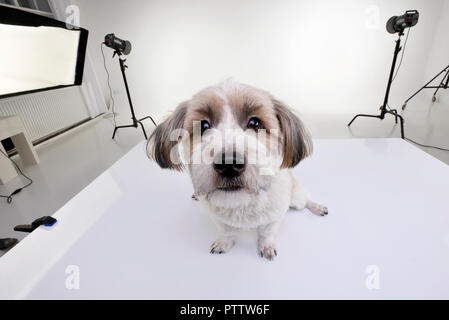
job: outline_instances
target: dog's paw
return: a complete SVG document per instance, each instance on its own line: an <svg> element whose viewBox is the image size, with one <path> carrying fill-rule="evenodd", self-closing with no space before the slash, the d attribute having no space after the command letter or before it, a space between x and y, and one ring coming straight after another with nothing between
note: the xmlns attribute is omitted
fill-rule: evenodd
<svg viewBox="0 0 449 320"><path fill-rule="evenodd" d="M191 198L191 199L195 201L199 201L199 200L194 193Z"/></svg>
<svg viewBox="0 0 449 320"><path fill-rule="evenodd" d="M225 238L219 238L211 244L211 248L210 253L213 254L221 254L226 253L233 247L234 243L235 243L233 239Z"/></svg>
<svg viewBox="0 0 449 320"><path fill-rule="evenodd" d="M260 257L265 258L271 261L277 256L277 250L275 244L275 243L263 241L259 244L259 253Z"/></svg>
<svg viewBox="0 0 449 320"><path fill-rule="evenodd" d="M313 213L320 216L327 216L328 214L328 209L327 207L316 203L311 201L308 201L306 207Z"/></svg>

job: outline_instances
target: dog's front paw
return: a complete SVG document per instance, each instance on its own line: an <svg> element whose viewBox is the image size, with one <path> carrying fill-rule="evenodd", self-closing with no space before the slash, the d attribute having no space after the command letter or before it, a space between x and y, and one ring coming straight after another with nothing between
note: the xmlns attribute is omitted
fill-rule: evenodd
<svg viewBox="0 0 449 320"><path fill-rule="evenodd" d="M308 201L306 205L307 208L313 213L320 216L327 216L328 214L328 209L327 207L311 201Z"/></svg>
<svg viewBox="0 0 449 320"><path fill-rule="evenodd" d="M234 243L235 243L233 239L229 238L219 238L211 244L211 248L210 253L215 254L222 254L227 252L233 247Z"/></svg>
<svg viewBox="0 0 449 320"><path fill-rule="evenodd" d="M271 261L274 260L275 256L277 256L277 250L274 242L268 241L260 241L259 246L259 254L262 258L264 257L269 260Z"/></svg>

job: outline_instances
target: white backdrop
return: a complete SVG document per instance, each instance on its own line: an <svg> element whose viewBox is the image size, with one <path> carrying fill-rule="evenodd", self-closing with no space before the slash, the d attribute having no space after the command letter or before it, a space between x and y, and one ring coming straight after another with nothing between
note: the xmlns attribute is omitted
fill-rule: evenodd
<svg viewBox="0 0 449 320"><path fill-rule="evenodd" d="M80 0L81 25L90 30L89 51L107 101L109 97L100 49L105 34L113 32L118 36L132 41L133 51L128 59L128 77L137 115L152 114L158 120L178 104L200 89L229 77L267 89L302 113L315 114L348 114L356 112L376 112L382 102L392 58L396 36L386 33L385 23L390 16L402 14L406 9L419 9L421 16L418 25L411 30L403 64L392 90L390 107L400 107L405 99L424 82L430 73L429 57L435 55L432 51L440 51L440 43L434 43L435 33L444 26L442 13L448 15L447 0L400 0L396 1L378 0L327 0L315 1L279 0L228 0L151 0ZM107 62L112 74L112 84L118 110L123 118L128 117L126 97L117 61L111 59L112 50L106 48ZM445 30L440 38L447 36Z"/></svg>
<svg viewBox="0 0 449 320"><path fill-rule="evenodd" d="M431 79L444 68L449 65L449 38L448 34L449 30L449 1L445 0L441 12L441 16L438 22L438 26L435 34L434 39L425 74L426 79L425 83ZM449 92L442 90L438 95L438 100L446 105L449 105ZM426 90L426 94L429 96L433 95L434 90ZM438 80L441 80L441 76ZM418 84L418 89L420 86ZM435 83L438 84L438 81Z"/></svg>

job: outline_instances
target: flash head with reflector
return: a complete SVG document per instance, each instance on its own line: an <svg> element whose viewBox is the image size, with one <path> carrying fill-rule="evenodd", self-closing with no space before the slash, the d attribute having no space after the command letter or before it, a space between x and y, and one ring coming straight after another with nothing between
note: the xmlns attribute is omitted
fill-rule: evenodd
<svg viewBox="0 0 449 320"><path fill-rule="evenodd" d="M416 10L407 10L404 15L398 16L394 16L390 18L387 22L386 27L387 31L392 34L397 33L401 33L407 28L409 28L415 26L418 22L419 16L419 12Z"/></svg>
<svg viewBox="0 0 449 320"><path fill-rule="evenodd" d="M105 40L104 42L106 46L113 49L119 53L125 55L129 55L132 49L132 45L131 45L130 41L120 39L120 38L116 37L114 33L110 33L112 34L108 34L105 36Z"/></svg>

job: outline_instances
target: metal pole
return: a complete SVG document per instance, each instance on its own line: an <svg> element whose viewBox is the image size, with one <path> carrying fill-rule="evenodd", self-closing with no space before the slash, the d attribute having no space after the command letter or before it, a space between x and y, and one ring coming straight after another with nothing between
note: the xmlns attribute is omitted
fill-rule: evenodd
<svg viewBox="0 0 449 320"><path fill-rule="evenodd" d="M401 36L404 34L400 31L398 39L396 41L396 45L392 64L390 73L386 92L383 105L382 104L381 111L381 117L383 117L387 109L391 87L393 80L397 58L398 55L401 50L400 44L401 40ZM397 122L397 117L396 120Z"/></svg>
<svg viewBox="0 0 449 320"><path fill-rule="evenodd" d="M122 73L124 81L128 99L131 111L133 123L133 125L136 129L138 126L137 121L133 107L128 85L126 76L125 72L126 66L124 63L125 61L121 59L120 55L119 57L119 60Z"/></svg>

